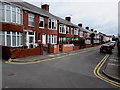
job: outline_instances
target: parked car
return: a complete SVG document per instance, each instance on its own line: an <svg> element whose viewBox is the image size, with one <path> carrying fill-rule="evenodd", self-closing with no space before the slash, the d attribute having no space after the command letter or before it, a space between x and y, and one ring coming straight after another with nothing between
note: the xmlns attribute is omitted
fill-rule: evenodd
<svg viewBox="0 0 120 90"><path fill-rule="evenodd" d="M115 47L116 42L117 41L111 41L110 44L114 44Z"/></svg>
<svg viewBox="0 0 120 90"><path fill-rule="evenodd" d="M112 54L112 49L110 45L109 44L105 44L101 46L100 49L100 53L107 53Z"/></svg>
<svg viewBox="0 0 120 90"><path fill-rule="evenodd" d="M110 45L111 48L114 49L115 45L114 43L111 43L107 45Z"/></svg>

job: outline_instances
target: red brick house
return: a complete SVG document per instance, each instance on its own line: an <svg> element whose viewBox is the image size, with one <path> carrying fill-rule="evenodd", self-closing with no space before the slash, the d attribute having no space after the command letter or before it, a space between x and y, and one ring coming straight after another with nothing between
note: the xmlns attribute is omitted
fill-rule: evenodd
<svg viewBox="0 0 120 90"><path fill-rule="evenodd" d="M49 11L49 5L45 4L40 7L37 7L33 5L26 2L9 2L5 1L7 2L0 2L1 6L2 6L1 11L2 15L1 16L2 18L0 22L2 25L2 31L0 31L0 37L2 38L0 41L0 45L3 49L2 48L3 52L2 53L4 58L17 58L29 56L38 55L42 55L44 50L48 47L48 44L52 44L54 45L59 44L63 44L67 41L68 45L71 40L85 39L85 41L87 45L91 44L89 35L91 32L89 29L89 27L85 29L82 26L82 24L78 24L78 26L72 23L71 21L71 17L67 17L64 19L61 18L51 14Z"/></svg>

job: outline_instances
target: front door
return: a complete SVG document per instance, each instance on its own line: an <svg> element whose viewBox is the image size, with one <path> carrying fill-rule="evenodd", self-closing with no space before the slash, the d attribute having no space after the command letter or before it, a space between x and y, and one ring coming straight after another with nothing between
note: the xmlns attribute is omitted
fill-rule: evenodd
<svg viewBox="0 0 120 90"><path fill-rule="evenodd" d="M35 48L35 32L31 31L25 31L25 36L26 40L25 38L26 45L29 47L27 48Z"/></svg>
<svg viewBox="0 0 120 90"><path fill-rule="evenodd" d="M42 44L46 44L46 34L43 34L42 37Z"/></svg>
<svg viewBox="0 0 120 90"><path fill-rule="evenodd" d="M35 45L34 36L28 36L28 48L34 48L35 47L34 43Z"/></svg>

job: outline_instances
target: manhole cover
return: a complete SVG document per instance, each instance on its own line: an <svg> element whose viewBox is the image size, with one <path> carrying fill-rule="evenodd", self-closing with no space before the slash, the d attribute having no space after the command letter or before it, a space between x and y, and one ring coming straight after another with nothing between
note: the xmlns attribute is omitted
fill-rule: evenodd
<svg viewBox="0 0 120 90"><path fill-rule="evenodd" d="M8 74L8 76L14 76L15 74L16 73L12 73Z"/></svg>

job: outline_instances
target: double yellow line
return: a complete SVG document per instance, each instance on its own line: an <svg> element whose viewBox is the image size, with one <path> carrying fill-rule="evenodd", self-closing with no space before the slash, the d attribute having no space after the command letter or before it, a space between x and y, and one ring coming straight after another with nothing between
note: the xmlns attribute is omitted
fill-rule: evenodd
<svg viewBox="0 0 120 90"><path fill-rule="evenodd" d="M106 82L118 87L120 87L120 83L119 83L115 81L113 81L107 78L100 74L100 70L102 66L103 66L107 59L108 59L109 55L106 55L97 65L94 69L93 74L94 72L94 75L102 80L104 80Z"/></svg>

